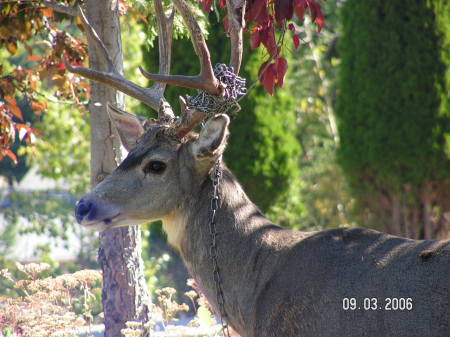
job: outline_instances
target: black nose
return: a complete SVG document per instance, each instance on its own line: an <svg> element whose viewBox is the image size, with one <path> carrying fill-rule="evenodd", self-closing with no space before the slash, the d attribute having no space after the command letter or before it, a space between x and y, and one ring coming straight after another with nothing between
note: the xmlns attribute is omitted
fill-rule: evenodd
<svg viewBox="0 0 450 337"><path fill-rule="evenodd" d="M75 211L75 216L78 223L81 223L83 219L87 217L93 210L93 203L88 200L87 201L82 199L77 203Z"/></svg>

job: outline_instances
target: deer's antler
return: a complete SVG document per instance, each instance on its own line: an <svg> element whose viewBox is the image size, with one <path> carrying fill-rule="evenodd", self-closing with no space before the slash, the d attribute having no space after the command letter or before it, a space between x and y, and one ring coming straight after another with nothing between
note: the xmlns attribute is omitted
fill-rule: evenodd
<svg viewBox="0 0 450 337"><path fill-rule="evenodd" d="M189 31L195 51L200 60L200 74L196 76L168 75L151 74L140 68L143 75L149 79L154 81L161 82L173 85L203 90L212 94L218 95L222 94L222 89L220 82L215 78L211 62L210 54L203 34L189 5L183 0L173 0L175 7L182 17Z"/></svg>
<svg viewBox="0 0 450 337"><path fill-rule="evenodd" d="M208 115L198 110L187 107L185 101L181 98L182 109L180 118L174 123L175 117L170 106L164 99L164 92L166 84L197 89L216 95L223 95L224 85L215 77L211 62L210 54L204 37L193 12L185 0L173 0L175 8L167 18L161 0L154 0L159 32L159 74L151 74L139 67L143 75L156 83L150 88L144 88L128 80L116 70L106 47L88 21L80 7L78 7L78 13L83 23L85 30L104 59L107 67L106 72L83 67L71 65L65 62L68 70L87 78L104 84L139 100L158 111L160 123L171 127L171 133L182 138ZM175 9L180 13L189 31L194 48L200 60L201 70L198 76L169 75L170 68L173 22ZM231 63L237 75L242 59L242 34L244 23L245 0L228 0L227 5L229 24L229 32L232 47L231 58Z"/></svg>
<svg viewBox="0 0 450 337"><path fill-rule="evenodd" d="M196 76L167 75L151 74L140 68L143 75L151 80L179 86L192 88L200 90L216 95L222 95L224 87L216 78L212 67L210 54L204 37L192 11L187 3L183 0L173 0L175 7L181 14L186 25L187 25L195 51L200 60L200 74ZM243 36L245 0L227 0L227 9L229 21L229 33L231 41L231 50L230 63L237 75L242 60L243 46ZM181 117L174 126L174 131L178 137L182 138L197 125L206 118L207 114L198 110L188 108L184 99L180 96L181 113Z"/></svg>
<svg viewBox="0 0 450 337"><path fill-rule="evenodd" d="M112 59L106 47L98 36L91 24L88 21L82 9L78 6L78 14L81 19L86 33L94 43L94 47L100 51L106 63L107 67L106 72L84 67L71 65L64 59L66 68L71 72L78 74L86 78L99 82L122 92L141 101L157 111L160 105L160 100L164 98L164 93L165 85L158 83L150 88L144 88L128 80L115 69ZM170 64L173 21L173 14L167 18L162 12L163 16L157 14L160 33L164 40L161 44L166 45L162 48L159 48L160 67L159 70L162 74L168 74L170 70ZM162 7L161 0L155 0L155 7Z"/></svg>

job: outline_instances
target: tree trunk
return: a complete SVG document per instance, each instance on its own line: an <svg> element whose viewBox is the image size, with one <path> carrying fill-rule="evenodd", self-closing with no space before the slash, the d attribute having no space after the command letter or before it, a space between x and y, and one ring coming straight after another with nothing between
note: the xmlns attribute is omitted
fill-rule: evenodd
<svg viewBox="0 0 450 337"><path fill-rule="evenodd" d="M102 296L105 320L105 337L116 337L121 336L121 331L127 321L139 321L145 324L149 319L149 298L143 273L143 265L141 255L141 233L137 226L122 228L110 229L100 234L101 245L98 258L100 266L103 272L103 283ZM107 103L123 103L123 97L114 90L97 83L91 81L91 99L89 105L89 109L91 117L91 185L95 186L114 170L121 158L121 153L119 139L109 120L106 109ZM89 0L85 2L86 16L109 51L115 65L119 71L123 71L123 60L119 20L117 5L113 5L111 0ZM89 48L90 68L106 71L105 61L89 39Z"/></svg>

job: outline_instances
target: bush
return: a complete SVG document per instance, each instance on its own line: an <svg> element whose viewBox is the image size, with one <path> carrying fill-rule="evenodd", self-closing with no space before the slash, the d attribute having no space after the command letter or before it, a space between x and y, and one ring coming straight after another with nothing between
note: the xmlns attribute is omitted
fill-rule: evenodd
<svg viewBox="0 0 450 337"><path fill-rule="evenodd" d="M450 201L448 193L450 178L449 163L450 139L449 128L450 116L448 90L449 84L448 75L450 60L448 42L450 35L448 20L449 8L448 2L439 0L435 1L366 1L348 0L342 7L343 36L340 45L342 60L340 72L340 92L336 110L341 141L338 153L338 159L358 200L361 213L367 210L366 218L368 223L384 230L417 238L439 236L446 232L443 214L449 210Z"/></svg>

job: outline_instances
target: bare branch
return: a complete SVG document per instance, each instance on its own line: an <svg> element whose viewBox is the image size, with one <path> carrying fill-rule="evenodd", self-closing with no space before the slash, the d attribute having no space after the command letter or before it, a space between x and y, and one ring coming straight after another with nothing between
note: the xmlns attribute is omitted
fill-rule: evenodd
<svg viewBox="0 0 450 337"><path fill-rule="evenodd" d="M75 17L79 13L77 13L76 9L59 4L54 2L41 0L19 0L18 3L37 3L41 4L46 7L50 8L56 11L57 12L65 14L71 16Z"/></svg>
<svg viewBox="0 0 450 337"><path fill-rule="evenodd" d="M243 29L245 26L245 22L244 18L245 16L246 0L226 0L228 17L229 32L231 43L231 47L230 64L233 68L235 74L239 74L240 66L242 61L243 47Z"/></svg>
<svg viewBox="0 0 450 337"><path fill-rule="evenodd" d="M99 37L95 30L92 26L88 21L81 7L79 5L77 8L79 16L81 20L86 33L91 39L94 43L95 48L99 50L107 63L107 68L108 72L116 72L112 59L106 47L103 42Z"/></svg>
<svg viewBox="0 0 450 337"><path fill-rule="evenodd" d="M173 38L173 22L175 14L175 9L172 9L171 14L167 18L164 10L163 5L161 0L155 0L154 2L159 35L158 37L159 49L159 74L168 75L170 74L171 60L172 44ZM154 90L159 90L163 96L165 90L166 84L161 82L156 82L153 86Z"/></svg>
<svg viewBox="0 0 450 337"><path fill-rule="evenodd" d="M223 89L219 81L215 78L211 62L210 54L203 35L194 15L188 4L183 0L173 0L176 9L181 14L186 25L190 33L192 42L196 53L200 60L201 70L199 76L191 76L171 75L167 76L151 74L140 69L144 76L152 80L169 84L203 90L210 93L218 95L222 94Z"/></svg>

